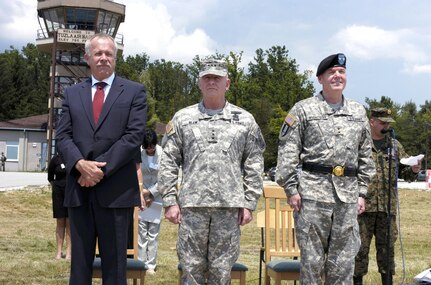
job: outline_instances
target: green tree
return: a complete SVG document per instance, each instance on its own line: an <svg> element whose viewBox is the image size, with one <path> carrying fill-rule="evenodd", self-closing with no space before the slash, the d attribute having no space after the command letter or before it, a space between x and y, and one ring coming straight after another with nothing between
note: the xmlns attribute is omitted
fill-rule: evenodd
<svg viewBox="0 0 431 285"><path fill-rule="evenodd" d="M371 99L367 97L365 99L365 103L370 107L366 108L368 115L370 115L371 109L375 108L382 107L388 108L392 112L391 116L396 120L396 119L399 115L401 109L400 105L395 103L391 98L386 96L382 96L379 101L375 99Z"/></svg>
<svg viewBox="0 0 431 285"><path fill-rule="evenodd" d="M418 140L418 136L419 126L423 127L418 120L418 115L417 108L416 104L410 101L402 106L400 112L400 116L396 120L396 124L397 128L395 130L396 137L403 145L406 151L411 155L415 155L423 152L423 141Z"/></svg>
<svg viewBox="0 0 431 285"><path fill-rule="evenodd" d="M417 134L415 138L417 141L421 142L422 147L419 153L425 154L425 158L423 162L423 169L427 169L431 168L431 161L428 154L429 154L428 150L430 149L431 141L431 101L426 100L424 104L420 106L420 110L419 110L417 122L418 122L417 129L416 127Z"/></svg>
<svg viewBox="0 0 431 285"><path fill-rule="evenodd" d="M0 120L2 121L14 118L16 118L16 112L14 107L17 103L16 96L17 91L15 85L14 68L14 64L18 61L19 55L18 51L11 46L11 49L6 51L0 55L0 103L1 101L0 110Z"/></svg>
<svg viewBox="0 0 431 285"><path fill-rule="evenodd" d="M190 80L187 70L182 64L176 62L161 60L157 60L149 64L148 69L144 71L141 77L142 82L147 86L147 94L154 105L154 111L160 121L165 122L169 121L176 111L181 108L191 104L193 100L189 97L191 87ZM151 117L154 114L150 114Z"/></svg>
<svg viewBox="0 0 431 285"><path fill-rule="evenodd" d="M116 70L116 74L123 77L134 81L138 81L144 71L148 68L150 61L149 56L144 53L133 56L129 56L124 60L122 55L117 57Z"/></svg>
<svg viewBox="0 0 431 285"><path fill-rule="evenodd" d="M20 52L13 47L0 54L0 78L3 78L0 82L0 121L19 118L35 115L47 113L47 105L49 85L49 58L45 55L40 53L33 44L29 44Z"/></svg>

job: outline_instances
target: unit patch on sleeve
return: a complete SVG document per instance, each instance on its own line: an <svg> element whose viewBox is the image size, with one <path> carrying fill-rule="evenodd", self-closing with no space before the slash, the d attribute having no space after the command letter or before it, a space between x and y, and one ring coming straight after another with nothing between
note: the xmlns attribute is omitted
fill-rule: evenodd
<svg viewBox="0 0 431 285"><path fill-rule="evenodd" d="M169 136L175 133L175 130L171 121L170 120L166 126L166 130L165 131L168 136Z"/></svg>
<svg viewBox="0 0 431 285"><path fill-rule="evenodd" d="M289 129L295 124L296 120L296 119L293 115L289 113L285 118L284 122L280 131L279 139L280 137L280 139L285 137L287 134Z"/></svg>
<svg viewBox="0 0 431 285"><path fill-rule="evenodd" d="M296 120L294 116L289 113L286 117L285 120L286 124L290 125L289 126L289 127L293 127L292 126L295 122Z"/></svg>

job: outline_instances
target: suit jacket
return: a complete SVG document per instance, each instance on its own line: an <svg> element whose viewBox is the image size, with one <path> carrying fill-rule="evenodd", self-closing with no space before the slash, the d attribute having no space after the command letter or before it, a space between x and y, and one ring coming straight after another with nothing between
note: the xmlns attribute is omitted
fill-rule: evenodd
<svg viewBox="0 0 431 285"><path fill-rule="evenodd" d="M64 95L61 118L57 130L56 137L59 149L65 162L68 173L64 205L68 208L83 205L84 192L91 189L81 187L77 182L80 174L75 167L76 162L81 159L103 162L108 162L103 169L105 176L102 181L93 187L92 191L96 191L97 198L101 206L113 208L132 207L140 204L139 187L137 178L135 158L139 154L140 146L143 140L147 112L146 93L144 85L115 76L113 83L107 96L97 125L94 124L92 106L91 79L67 88Z"/></svg>

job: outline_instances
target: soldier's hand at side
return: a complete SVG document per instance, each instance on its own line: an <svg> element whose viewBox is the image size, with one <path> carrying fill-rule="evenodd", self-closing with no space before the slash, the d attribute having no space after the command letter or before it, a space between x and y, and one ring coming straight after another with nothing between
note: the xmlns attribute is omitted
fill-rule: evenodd
<svg viewBox="0 0 431 285"><path fill-rule="evenodd" d="M165 208L165 218L169 220L171 223L176 224L180 224L182 218L181 211L178 205L173 205Z"/></svg>
<svg viewBox="0 0 431 285"><path fill-rule="evenodd" d="M242 226L246 224L247 224L253 220L252 211L247 208L240 208L238 214L238 224Z"/></svg>
<svg viewBox="0 0 431 285"><path fill-rule="evenodd" d="M362 214L365 210L365 199L363 197L359 197L358 200L357 211L358 215Z"/></svg>
<svg viewBox="0 0 431 285"><path fill-rule="evenodd" d="M288 204L295 210L293 211L299 212L299 211L301 207L301 196L299 194L295 194L295 195L289 197L288 200Z"/></svg>

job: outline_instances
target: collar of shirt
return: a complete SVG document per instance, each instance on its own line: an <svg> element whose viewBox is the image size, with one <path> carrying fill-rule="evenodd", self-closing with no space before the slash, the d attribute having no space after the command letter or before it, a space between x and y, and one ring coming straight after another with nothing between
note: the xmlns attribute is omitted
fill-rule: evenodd
<svg viewBox="0 0 431 285"><path fill-rule="evenodd" d="M198 103L198 109L201 113L202 116L207 117L212 117L216 115L227 117L229 117L230 108L229 103L226 99L225 101L225 104L223 108L218 110L212 110L208 109L204 106L203 101L200 101L199 105Z"/></svg>
<svg viewBox="0 0 431 285"><path fill-rule="evenodd" d="M105 101L108 95L114 79L115 78L115 74L114 72L111 76L103 80L101 80L107 84L104 89L105 95L104 99ZM96 80L92 74L91 78L92 82L92 100L94 99L94 95L96 91L97 88L96 85L99 81L97 79Z"/></svg>

